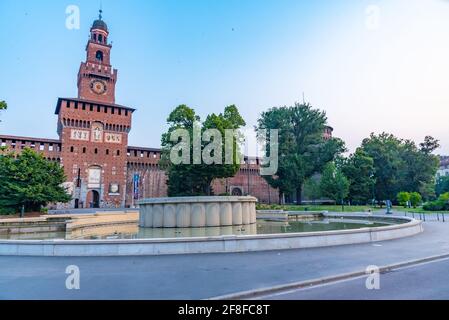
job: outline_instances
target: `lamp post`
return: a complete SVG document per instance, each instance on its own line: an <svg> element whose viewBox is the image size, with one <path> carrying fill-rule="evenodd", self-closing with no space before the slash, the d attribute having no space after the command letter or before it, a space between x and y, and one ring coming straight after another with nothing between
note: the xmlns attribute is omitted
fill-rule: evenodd
<svg viewBox="0 0 449 320"><path fill-rule="evenodd" d="M247 160L247 195L250 195L250 167L249 162L250 164L249 157L248 155Z"/></svg>
<svg viewBox="0 0 449 320"><path fill-rule="evenodd" d="M375 206L375 189L374 176L374 172L371 172L370 178L372 181L372 204L374 208Z"/></svg>

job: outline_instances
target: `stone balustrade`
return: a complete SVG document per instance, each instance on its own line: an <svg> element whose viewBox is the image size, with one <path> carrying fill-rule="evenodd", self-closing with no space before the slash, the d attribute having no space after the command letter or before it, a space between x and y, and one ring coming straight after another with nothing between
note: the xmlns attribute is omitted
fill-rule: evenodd
<svg viewBox="0 0 449 320"><path fill-rule="evenodd" d="M200 227L212 227L227 226L246 225L256 223L256 198L249 196L209 196L205 197L186 197L158 198L144 199L138 202L140 210L140 215L139 224L141 227L154 228L177 228Z"/></svg>

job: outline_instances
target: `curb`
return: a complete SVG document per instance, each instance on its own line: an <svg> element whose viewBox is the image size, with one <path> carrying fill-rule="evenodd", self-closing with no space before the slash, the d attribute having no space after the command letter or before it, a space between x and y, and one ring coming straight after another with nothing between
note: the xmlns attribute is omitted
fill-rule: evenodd
<svg viewBox="0 0 449 320"><path fill-rule="evenodd" d="M367 273L364 269L363 271L357 271L330 276L286 284L252 290L238 292L206 299L207 300L235 300L255 298L258 297L290 290L299 289L322 284L325 284L357 277L367 275ZM379 272L382 274L397 269L434 261L443 260L449 257L449 253L446 254L438 255L412 260L402 262L379 267Z"/></svg>

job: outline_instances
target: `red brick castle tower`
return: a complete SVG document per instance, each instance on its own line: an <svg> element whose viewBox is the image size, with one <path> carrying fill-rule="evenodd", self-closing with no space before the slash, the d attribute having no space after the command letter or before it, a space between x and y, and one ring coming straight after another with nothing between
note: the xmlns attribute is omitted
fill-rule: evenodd
<svg viewBox="0 0 449 320"><path fill-rule="evenodd" d="M67 176L67 185L73 196L73 200L70 206L75 208L98 207L114 207L125 206L128 134L131 128L132 115L134 109L115 104L115 87L117 79L117 70L112 68L110 60L111 46L108 42L109 31L107 25L102 19L101 9L99 19L95 20L90 30L90 38L86 47L86 61L81 63L78 75L78 98L59 98L56 109L58 117L58 132L61 142L61 162Z"/></svg>
<svg viewBox="0 0 449 320"><path fill-rule="evenodd" d="M87 54L86 58L86 62L82 62L78 74L78 98L88 100L102 101L108 103L115 103L115 86L117 78L117 70L112 68L110 61L110 54L112 46L108 42L108 38L109 34L107 24L102 20L101 12L98 20L94 21L93 25L90 31L91 33L86 49Z"/></svg>

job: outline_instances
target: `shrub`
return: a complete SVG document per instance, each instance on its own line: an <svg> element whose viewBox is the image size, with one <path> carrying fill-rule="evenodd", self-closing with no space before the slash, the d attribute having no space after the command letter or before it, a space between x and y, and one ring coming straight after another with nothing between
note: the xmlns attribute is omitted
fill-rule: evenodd
<svg viewBox="0 0 449 320"><path fill-rule="evenodd" d="M410 199L411 205L415 208L419 205L421 204L422 200L422 196L418 192L414 192L410 194Z"/></svg>
<svg viewBox="0 0 449 320"><path fill-rule="evenodd" d="M399 192L397 195L397 200L399 204L400 205L406 207L408 203L409 200L410 202L411 194L407 192Z"/></svg>
<svg viewBox="0 0 449 320"><path fill-rule="evenodd" d="M441 194L437 200L430 202L426 203L423 207L424 210L431 211L438 211L449 210L449 192L446 192L448 193Z"/></svg>
<svg viewBox="0 0 449 320"><path fill-rule="evenodd" d="M0 207L0 215L12 215L16 213L16 210L14 208L8 207Z"/></svg>

